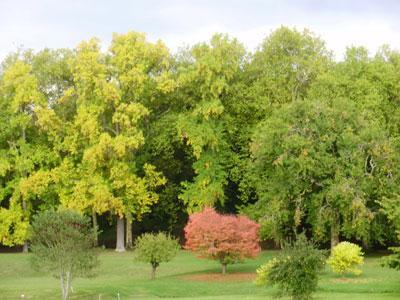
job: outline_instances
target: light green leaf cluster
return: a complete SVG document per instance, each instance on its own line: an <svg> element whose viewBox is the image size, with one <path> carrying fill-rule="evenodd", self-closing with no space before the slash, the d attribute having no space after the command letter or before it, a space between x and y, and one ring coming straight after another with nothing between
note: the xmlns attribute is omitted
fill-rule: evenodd
<svg viewBox="0 0 400 300"><path fill-rule="evenodd" d="M269 280L268 279L269 273L271 270L271 269L275 267L279 261L276 257L274 257L266 263L262 265L256 270L257 276L255 282L256 285L262 286L268 284Z"/></svg>
<svg viewBox="0 0 400 300"><path fill-rule="evenodd" d="M345 241L340 243L333 248L330 256L327 261L327 263L331 268L334 272L340 274L351 273L355 275L359 275L362 274L362 270L358 268L363 265L364 261L363 253L361 247L355 244Z"/></svg>
<svg viewBox="0 0 400 300"><path fill-rule="evenodd" d="M146 233L140 236L137 240L135 246L135 256L136 260L147 263L151 264L153 268L153 273L152 277L154 278L155 274L154 275L155 270L161 263L170 261L176 256L180 248L179 244L177 240L172 238L164 233L161 232L156 234Z"/></svg>
<svg viewBox="0 0 400 300"><path fill-rule="evenodd" d="M26 239L28 234L29 222L25 217L24 213L20 207L14 205L8 209L0 208L0 244L7 246L22 245Z"/></svg>

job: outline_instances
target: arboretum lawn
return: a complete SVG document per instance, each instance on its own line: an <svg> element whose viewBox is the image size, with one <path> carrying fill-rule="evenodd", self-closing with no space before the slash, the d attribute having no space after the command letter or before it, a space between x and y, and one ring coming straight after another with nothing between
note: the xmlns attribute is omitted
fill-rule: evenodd
<svg viewBox="0 0 400 300"><path fill-rule="evenodd" d="M250 260L242 264L228 266L228 274L224 277L217 274L220 270L218 262L197 259L190 252L182 251L171 263L165 263L160 266L155 280L150 280L150 265L134 262L132 252L116 253L110 250L102 250L100 257L101 264L97 269L97 276L90 279L76 278L73 283L73 292L70 299L118 299L118 292L121 299L156 299L160 298L191 299L270 299L276 293L276 289L255 286L253 282L255 270L260 265L272 257L277 252L265 251L255 260ZM380 267L380 257L368 256L362 269L364 273L359 277L348 276L344 279L333 274L327 269L321 274L318 290L314 299L400 299L400 271ZM61 299L60 285L58 280L46 274L33 271L29 264L29 254L0 254L0 299L21 299L21 294L25 294L25 299Z"/></svg>

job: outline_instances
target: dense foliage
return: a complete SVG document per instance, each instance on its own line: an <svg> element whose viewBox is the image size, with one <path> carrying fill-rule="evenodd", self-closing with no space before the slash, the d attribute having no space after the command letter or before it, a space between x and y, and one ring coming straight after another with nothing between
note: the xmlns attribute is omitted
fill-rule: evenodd
<svg viewBox="0 0 400 300"><path fill-rule="evenodd" d="M50 209L71 208L91 217L93 226L112 238L118 252L133 246L133 232L164 231L179 236L190 214L211 206L220 212L245 215L260 224L261 239L273 239L277 244L304 231L322 244L330 241L332 248L342 239L358 241L366 247L396 243L400 226L400 138L400 53L384 46L374 54L361 47L350 47L342 60L336 61L321 39L309 31L280 27L268 35L255 51L249 52L238 40L218 33L209 40L171 53L162 41L149 42L143 33L114 34L106 52L97 39L85 40L74 49L47 49L37 52L28 50L11 53L2 63L0 69L0 206L0 244L7 246L22 246L28 251L29 229L34 215Z"/></svg>
<svg viewBox="0 0 400 300"><path fill-rule="evenodd" d="M190 215L188 223L184 229L186 242L184 248L194 251L199 257L217 260L222 264L222 273L225 274L227 265L236 263L242 261L246 258L253 258L257 256L260 251L258 231L259 231L259 225L244 216L222 215L209 207L200 212Z"/></svg>
<svg viewBox="0 0 400 300"><path fill-rule="evenodd" d="M393 253L389 255L384 257L382 260L382 266L384 267L388 267L396 270L400 270L400 247L389 247L388 249Z"/></svg>
<svg viewBox="0 0 400 300"><path fill-rule="evenodd" d="M154 279L155 277L156 270L160 264L160 263L167 262L174 258L177 254L180 248L179 244L177 240L172 238L164 233L161 232L157 234L146 233L142 235L136 240L135 247L135 255L137 260L151 264L152 268L151 278Z"/></svg>
<svg viewBox="0 0 400 300"><path fill-rule="evenodd" d="M97 265L97 255L94 249L94 235L88 218L82 216L75 212L66 210L58 212L52 211L47 211L35 216L32 226L31 246L32 252L32 264L35 269L40 270L48 270L61 280L62 299L66 300L68 297L73 278L80 276L85 276L89 275L91 270Z"/></svg>
<svg viewBox="0 0 400 300"><path fill-rule="evenodd" d="M323 268L325 261L325 254L323 250L318 250L312 242L308 241L304 235L300 235L295 242L286 245L280 256L269 261L257 270L257 278L256 283L260 285L267 284L279 286L281 294L288 294L294 299L310 299L312 293L316 290L318 282L318 274Z"/></svg>
<svg viewBox="0 0 400 300"><path fill-rule="evenodd" d="M331 250L331 254L326 263L332 268L333 272L340 274L351 273L355 275L359 275L363 272L359 268L364 262L363 254L361 247L355 244L346 241L338 244Z"/></svg>

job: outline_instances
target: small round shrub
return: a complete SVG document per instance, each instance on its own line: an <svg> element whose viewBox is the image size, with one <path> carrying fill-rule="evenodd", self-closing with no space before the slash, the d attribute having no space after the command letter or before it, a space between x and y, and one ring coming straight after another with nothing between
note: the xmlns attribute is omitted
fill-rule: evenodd
<svg viewBox="0 0 400 300"><path fill-rule="evenodd" d="M146 233L140 236L137 240L135 246L135 250L136 260L143 262L150 263L152 267L151 279L154 279L155 277L156 270L160 263L169 261L173 259L177 254L180 248L178 241L170 236L160 232L161 233L156 234Z"/></svg>
<svg viewBox="0 0 400 300"><path fill-rule="evenodd" d="M281 255L269 261L257 270L257 275L256 284L261 285L269 284L278 286L282 294L290 295L294 299L310 299L312 293L316 290L318 282L318 272L323 269L325 261L325 251L317 249L313 242L307 240L304 235L300 235L296 242L286 245Z"/></svg>
<svg viewBox="0 0 400 300"><path fill-rule="evenodd" d="M363 253L361 247L355 244L346 241L340 243L333 248L330 256L327 262L333 272L340 274L350 273L356 275L360 275L362 272L358 267L362 265L364 261Z"/></svg>

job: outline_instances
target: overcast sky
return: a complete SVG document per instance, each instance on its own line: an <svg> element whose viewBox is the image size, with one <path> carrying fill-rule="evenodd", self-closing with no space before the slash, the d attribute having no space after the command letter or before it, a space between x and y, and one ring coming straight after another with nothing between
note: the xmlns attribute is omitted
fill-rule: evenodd
<svg viewBox="0 0 400 300"><path fill-rule="evenodd" d="M335 51L337 58L341 58L347 45L364 45L373 52L381 45L386 43L396 49L400 49L400 1L344 0L323 1L311 0L288 1L250 0L204 0L200 1L188 0L161 0L157 1L119 0L65 0L61 1L41 0L0 0L0 59L3 59L5 55L21 46L37 50L47 47L55 48L66 47L74 47L82 40L95 36L101 39L104 45L108 45L113 32L123 33L132 30L146 32L150 40L162 39L173 51L182 46L209 39L212 33L219 32L228 33L237 38L250 49L254 49L270 31L282 25L294 26L298 29L308 28L324 39L328 47Z"/></svg>

